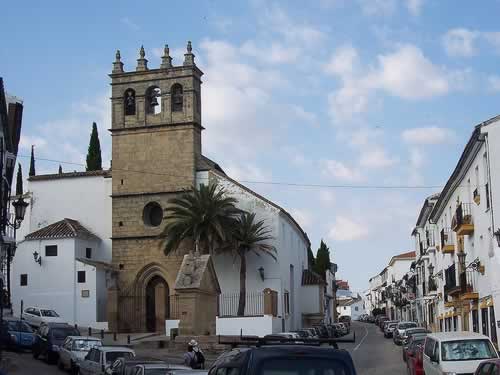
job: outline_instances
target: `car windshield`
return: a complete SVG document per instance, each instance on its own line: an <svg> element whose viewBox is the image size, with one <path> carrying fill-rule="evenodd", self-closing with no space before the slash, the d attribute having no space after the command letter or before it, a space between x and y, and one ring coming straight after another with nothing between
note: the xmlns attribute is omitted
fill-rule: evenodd
<svg viewBox="0 0 500 375"><path fill-rule="evenodd" d="M124 351L123 352L119 351L114 351L112 352L107 352L105 356L106 358L106 362L109 363L113 363L116 359L121 358L131 358L134 356L132 352Z"/></svg>
<svg viewBox="0 0 500 375"><path fill-rule="evenodd" d="M398 329L400 329L404 330L408 328L416 327L416 323L408 322L410 323L401 323L398 325Z"/></svg>
<svg viewBox="0 0 500 375"><path fill-rule="evenodd" d="M72 350L77 351L88 351L93 347L98 346L102 346L101 341L97 340L92 340L78 339L73 342L73 346Z"/></svg>
<svg viewBox="0 0 500 375"><path fill-rule="evenodd" d="M42 308L41 313L41 315L44 317L59 317L59 315L53 310L43 310Z"/></svg>
<svg viewBox="0 0 500 375"><path fill-rule="evenodd" d="M51 329L51 334L54 339L59 340L63 340L68 336L74 336L79 335L79 332L75 329L70 327L68 328L55 328Z"/></svg>
<svg viewBox="0 0 500 375"><path fill-rule="evenodd" d="M262 365L257 373L259 375L352 375L351 371L343 362L331 359L314 359L314 366L311 366L312 360L311 358L275 358L263 361Z"/></svg>
<svg viewBox="0 0 500 375"><path fill-rule="evenodd" d="M393 328L397 326L397 323L392 323L388 325L389 328Z"/></svg>
<svg viewBox="0 0 500 375"><path fill-rule="evenodd" d="M478 360L493 358L497 358L496 352L488 340L482 339L478 339L476 340L462 340L443 342L441 345L441 355L443 361L455 361Z"/></svg>

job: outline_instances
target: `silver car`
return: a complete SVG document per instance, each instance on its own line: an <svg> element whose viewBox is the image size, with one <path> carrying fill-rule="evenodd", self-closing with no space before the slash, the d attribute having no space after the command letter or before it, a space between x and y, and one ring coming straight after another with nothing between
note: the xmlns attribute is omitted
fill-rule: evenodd
<svg viewBox="0 0 500 375"><path fill-rule="evenodd" d="M68 336L65 340L60 349L59 354L58 365L59 369L64 370L70 369L71 373L76 374L80 363L92 348L102 346L102 343L100 339L94 337L82 336Z"/></svg>

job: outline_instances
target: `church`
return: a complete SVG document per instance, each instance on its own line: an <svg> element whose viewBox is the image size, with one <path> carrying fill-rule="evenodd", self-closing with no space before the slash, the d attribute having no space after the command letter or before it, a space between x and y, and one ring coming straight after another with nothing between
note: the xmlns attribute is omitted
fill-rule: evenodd
<svg viewBox="0 0 500 375"><path fill-rule="evenodd" d="M182 64L174 66L166 45L159 68L149 68L145 50L141 47L135 70L126 72L118 50L111 73L111 108L112 166L107 171L73 172L31 176L28 180L27 200L30 204L18 236L18 247L13 263L12 279L14 312L19 313L20 306L41 306L54 309L69 322L121 332L168 332L177 327L183 334L240 334L263 334L296 329L324 320L324 281L308 269L307 253L310 243L306 233L286 210L228 176L222 167L202 154L202 115L201 90L203 73L196 65L191 43L188 43ZM216 182L236 199L239 208L252 212L270 228L278 260L265 256L247 255L246 306L244 317L236 317L239 288L239 264L228 254L192 256L190 243L183 243L175 253L165 255L159 235L165 224L164 210L171 198L192 187Z"/></svg>

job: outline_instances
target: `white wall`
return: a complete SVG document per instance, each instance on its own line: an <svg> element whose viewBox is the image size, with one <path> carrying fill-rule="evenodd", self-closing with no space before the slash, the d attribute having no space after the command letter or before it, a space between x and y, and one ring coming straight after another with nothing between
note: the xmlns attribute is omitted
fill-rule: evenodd
<svg viewBox="0 0 500 375"><path fill-rule="evenodd" d="M216 317L216 335L240 335L241 333L244 335L255 335L261 337L269 334L276 333L281 331L281 323L279 318L275 318L269 315L265 315L261 317L240 317L222 318Z"/></svg>
<svg viewBox="0 0 500 375"><path fill-rule="evenodd" d="M66 218L74 219L103 240L98 249L94 250L96 260L111 261L111 243L112 229L111 206L111 178L105 178L101 176L88 176L73 178L62 178L50 180L28 181L25 190L31 192L31 197L25 219L17 233L17 238L21 241L27 234Z"/></svg>

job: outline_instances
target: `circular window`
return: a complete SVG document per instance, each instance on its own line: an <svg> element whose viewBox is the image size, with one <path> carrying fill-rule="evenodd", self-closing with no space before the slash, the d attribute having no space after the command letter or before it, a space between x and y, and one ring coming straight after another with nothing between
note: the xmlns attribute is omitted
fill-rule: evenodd
<svg viewBox="0 0 500 375"><path fill-rule="evenodd" d="M143 220L145 224L145 225L149 226L156 227L160 225L163 219L163 210L161 206L156 202L150 202L144 207L143 214Z"/></svg>

